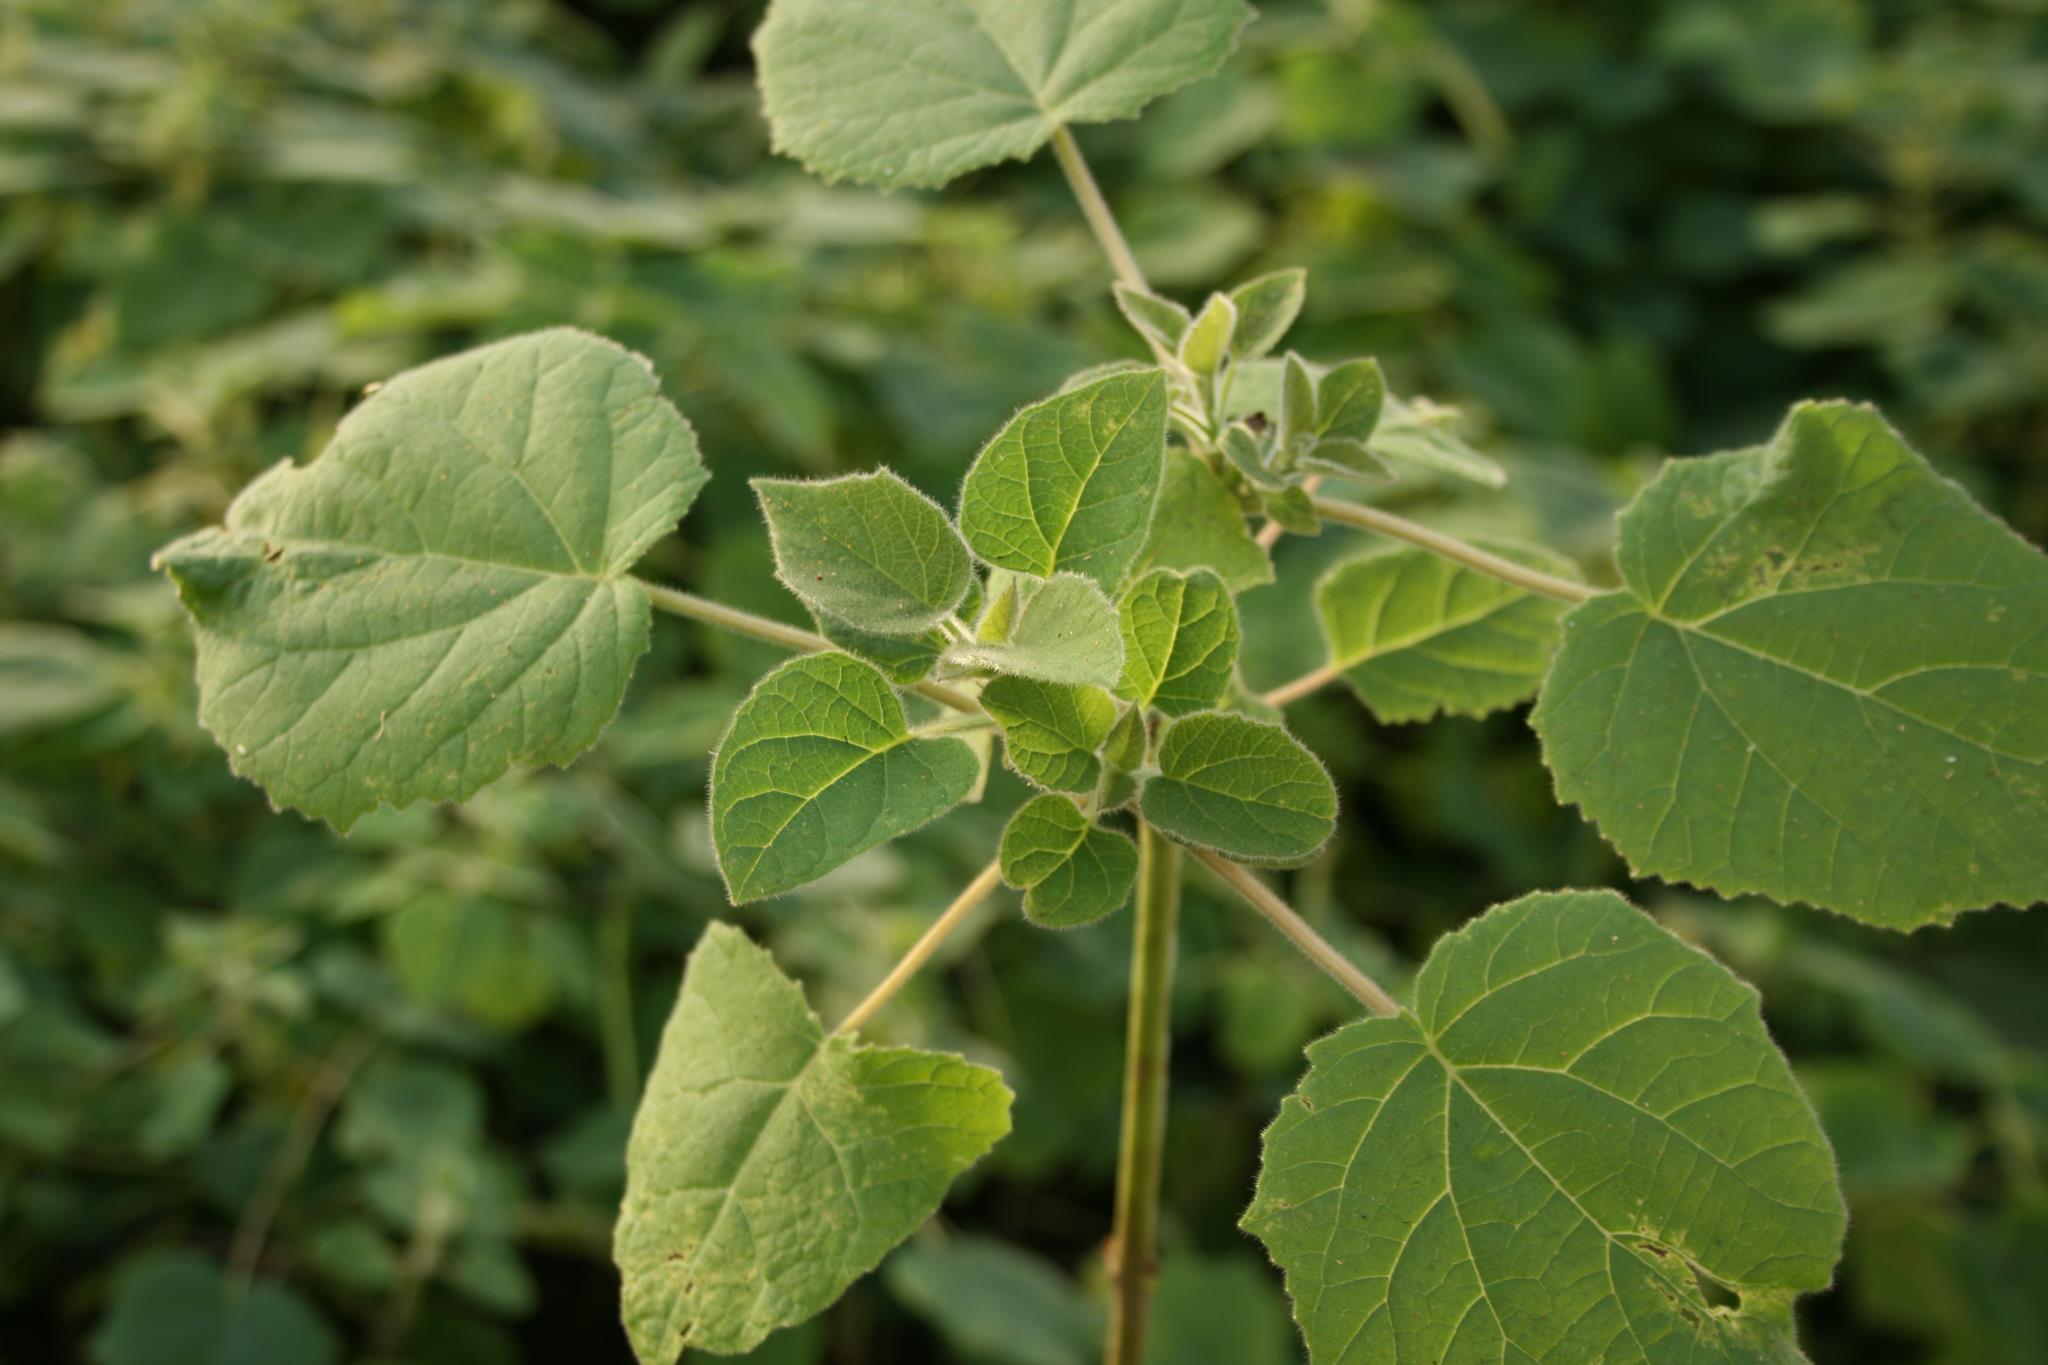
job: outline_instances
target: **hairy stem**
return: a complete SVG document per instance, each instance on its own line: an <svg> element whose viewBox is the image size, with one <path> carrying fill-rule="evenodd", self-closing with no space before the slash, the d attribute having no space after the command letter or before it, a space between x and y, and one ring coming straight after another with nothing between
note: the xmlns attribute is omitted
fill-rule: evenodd
<svg viewBox="0 0 2048 1365"><path fill-rule="evenodd" d="M1269 706L1282 707L1314 692L1341 676L1342 669L1333 663L1314 670L1268 691L1260 699Z"/></svg>
<svg viewBox="0 0 2048 1365"><path fill-rule="evenodd" d="M1348 960L1297 913L1246 868L1209 850L1196 848L1194 855L1213 871L1322 970L1375 1013L1386 1018L1399 1013L1399 1004L1382 988Z"/></svg>
<svg viewBox="0 0 2048 1365"><path fill-rule="evenodd" d="M1399 539L1527 590L1572 603L1583 602L1596 595L1596 589L1535 570L1409 520L1367 505L1318 497L1313 499L1314 510L1324 519L1380 533Z"/></svg>
<svg viewBox="0 0 2048 1365"><path fill-rule="evenodd" d="M801 653L834 651L839 647L821 635L738 609L685 591L641 579L635 579L658 609ZM958 711L980 711L979 703L970 695L928 680L910 685L911 690Z"/></svg>
<svg viewBox="0 0 2048 1365"><path fill-rule="evenodd" d="M1063 126L1054 131L1052 142L1054 153L1088 223L1109 260L1118 281L1132 288L1149 290L1146 278L1069 129Z"/></svg>
<svg viewBox="0 0 2048 1365"><path fill-rule="evenodd" d="M1126 1064L1113 1228L1108 1258L1112 1292L1112 1309L1105 1355L1106 1365L1139 1365L1143 1355L1151 1293L1157 1272L1156 1243L1170 1048L1170 996L1176 949L1180 886L1180 848L1141 820L1135 928L1127 1021Z"/></svg>
<svg viewBox="0 0 2048 1365"><path fill-rule="evenodd" d="M1000 860L993 860L968 885L919 938L879 984L848 1014L834 1032L843 1034L855 1032L886 1004L921 968L950 934L1000 883Z"/></svg>

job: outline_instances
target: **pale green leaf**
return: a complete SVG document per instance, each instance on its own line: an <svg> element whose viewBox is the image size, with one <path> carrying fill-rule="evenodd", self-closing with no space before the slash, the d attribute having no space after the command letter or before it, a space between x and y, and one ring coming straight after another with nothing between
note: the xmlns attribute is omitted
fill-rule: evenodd
<svg viewBox="0 0 2048 1365"><path fill-rule="evenodd" d="M850 178L885 186L936 186L976 167L1033 154L1062 125L1127 119L1153 99L1218 70L1251 12L1238 0L897 0L889 4L849 6L842 0L775 0L754 41L764 102L776 148L828 179Z"/></svg>
<svg viewBox="0 0 2048 1365"><path fill-rule="evenodd" d="M911 635L885 635L862 629L824 611L812 613L820 634L840 648L877 667L894 684L906 686L922 680L929 675L951 641L944 631L936 627Z"/></svg>
<svg viewBox="0 0 2048 1365"><path fill-rule="evenodd" d="M1261 504L1266 516L1290 534L1313 536L1319 533L1321 526L1320 517L1315 508L1312 495L1300 485L1294 485L1267 492L1261 496Z"/></svg>
<svg viewBox="0 0 2048 1365"><path fill-rule="evenodd" d="M876 669L844 654L818 654L794 658L763 678L737 711L717 751L711 774L710 808L713 846L735 904L783 892L813 880L866 850L919 827L957 804L975 787L981 770L971 747L951 736L913 737L899 699Z"/></svg>
<svg viewBox="0 0 2048 1365"><path fill-rule="evenodd" d="M1124 834L1098 827L1067 797L1049 794L1034 798L1016 811L1006 827L1000 845L1001 873L1008 885L1026 890L1024 908L1028 919L1047 927L1072 927L1092 922L1122 907L1128 900L1137 875L1137 846Z"/></svg>
<svg viewBox="0 0 2048 1365"><path fill-rule="evenodd" d="M1192 321L1191 315L1182 305L1142 289L1119 282L1113 286L1113 294L1119 309L1139 335L1169 354L1177 354L1180 343Z"/></svg>
<svg viewBox="0 0 2048 1365"><path fill-rule="evenodd" d="M954 647L946 659L955 667L983 669L1051 682L1114 687L1122 670L1123 652L1115 609L1093 580L1064 572L1043 583L1021 579L1014 590L1023 600L1006 634L1001 639L981 639Z"/></svg>
<svg viewBox="0 0 2048 1365"><path fill-rule="evenodd" d="M1133 582L1118 605L1124 650L1124 668L1117 695L1175 717L1218 706L1231 684L1240 640L1240 626L1234 602L1220 577L1201 568L1186 575L1160 568Z"/></svg>
<svg viewBox="0 0 2048 1365"><path fill-rule="evenodd" d="M1317 433L1317 401L1316 383L1302 359L1290 350L1283 359L1279 409L1277 419L1277 442L1281 455L1281 468L1290 468L1302 444L1314 438Z"/></svg>
<svg viewBox="0 0 2048 1365"><path fill-rule="evenodd" d="M1235 306L1227 296L1214 293L1193 320L1183 337L1179 349L1179 358L1197 377L1205 380L1213 376L1230 356L1232 341L1237 323Z"/></svg>
<svg viewBox="0 0 2048 1365"><path fill-rule="evenodd" d="M1389 547L1336 564L1316 585L1316 605L1331 663L1382 723L1422 721L1441 714L1481 716L1533 696L1556 649L1564 604L1419 549ZM1562 578L1576 579L1576 567L1547 551L1496 542L1480 542L1481 548Z"/></svg>
<svg viewBox="0 0 2048 1365"><path fill-rule="evenodd" d="M911 636L930 628L958 608L968 592L973 571L967 549L941 508L890 470L815 481L758 478L752 481L773 541L778 578L806 604L873 634Z"/></svg>
<svg viewBox="0 0 2048 1365"><path fill-rule="evenodd" d="M866 1046L843 1034L827 1035L797 986L738 929L714 922L692 953L627 1145L627 1186L614 1238L626 1332L642 1365L668 1365L685 1346L725 1355L748 1351L776 1330L822 1311L935 1211L951 1181L1008 1132L1011 1095L997 1073L948 1054Z"/></svg>
<svg viewBox="0 0 2048 1365"><path fill-rule="evenodd" d="M1197 456L1176 447L1167 451L1163 481L1149 539L1133 570L1164 568L1188 571L1204 567L1218 574L1235 594L1274 581L1270 557L1247 526L1237 499Z"/></svg>
<svg viewBox="0 0 2048 1365"><path fill-rule="evenodd" d="M1062 571L1083 574L1114 593L1146 539L1160 484L1168 403L1163 371L1152 369L1113 375L1024 408L988 443L968 472L961 496L960 527L974 552L991 565L1043 577Z"/></svg>
<svg viewBox="0 0 2048 1365"><path fill-rule="evenodd" d="M1036 785L1053 790L1087 794L1094 790L1102 771L1096 755L1116 721L1118 708L1110 694L1099 687L1054 683L1024 677L1001 676L991 680L981 693L980 702L1002 728L1008 762L1018 773Z"/></svg>
<svg viewBox="0 0 2048 1365"><path fill-rule="evenodd" d="M1143 818L1175 840L1219 851L1240 862L1293 866L1313 858L1334 832L1337 803L1335 788L1318 759L1282 727L1231 713L1203 712L1170 722L1159 744L1158 773L1148 779L1139 800Z"/></svg>
<svg viewBox="0 0 2048 1365"><path fill-rule="evenodd" d="M509 339L412 370L383 385L343 420L325 454L303 468L281 463L241 492L220 527L186 537L157 554L197 625L201 719L226 748L231 766L284 804L344 827L378 805L465 798L516 764L565 763L587 748L614 714L649 633L649 600L627 570L688 508L706 477L689 424L664 400L647 361L593 335L561 328Z"/></svg>
<svg viewBox="0 0 2048 1365"><path fill-rule="evenodd" d="M1464 439L1458 431L1460 412L1422 397L1404 401L1390 393L1385 395L1370 447L1371 453L1397 466L1404 464L1495 488L1506 485L1507 471Z"/></svg>
<svg viewBox="0 0 2048 1365"><path fill-rule="evenodd" d="M1828 1285L1847 1223L1827 1138L1764 1027L1755 991L1609 892L1537 894L1495 909L1437 945L1416 981L1413 1012L1355 1023L1309 1047L1310 1072L1265 1135L1263 1169L1243 1225L1262 1240L1283 1270L1314 1365L1426 1365L1497 1360L1773 1363L1799 1359L1791 1334L1792 1298ZM1739 1312L1709 1306L1694 1266L1741 1296Z"/></svg>
<svg viewBox="0 0 2048 1365"><path fill-rule="evenodd" d="M1358 359L1339 364L1325 371L1317 382L1317 434L1327 439L1353 442L1362 446L1372 441L1387 397L1384 377L1376 359Z"/></svg>
<svg viewBox="0 0 2048 1365"><path fill-rule="evenodd" d="M1618 559L1626 590L1598 597L1566 616L1564 642L1533 717L1561 797L1581 806L1638 871L1716 889L1810 902L1895 929L1946 920L1963 909L2048 899L2048 560L1935 473L1872 409L1837 403L1798 406L1768 447L1669 464L1622 516Z"/></svg>
<svg viewBox="0 0 2048 1365"><path fill-rule="evenodd" d="M1233 289L1230 294L1237 321L1231 344L1232 357L1240 362L1265 356L1284 336L1299 315L1305 298L1306 270L1299 268L1288 268L1257 277Z"/></svg>

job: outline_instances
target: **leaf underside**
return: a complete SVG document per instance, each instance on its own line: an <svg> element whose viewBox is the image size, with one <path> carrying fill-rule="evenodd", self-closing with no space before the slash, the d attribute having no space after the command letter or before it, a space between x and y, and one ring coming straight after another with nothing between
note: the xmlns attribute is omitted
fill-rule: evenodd
<svg viewBox="0 0 2048 1365"><path fill-rule="evenodd" d="M1564 618L1564 642L1532 718L1562 799L1579 804L1637 870L1734 894L1752 892L1824 906L1885 927L1907 929L2000 901L2025 906L2048 891L2048 561L1940 477L1871 409L1836 403L1798 406L1769 447L1671 463L1622 516L1618 558L1627 590L1593 599Z"/></svg>
<svg viewBox="0 0 2048 1365"><path fill-rule="evenodd" d="M1828 1284L1847 1223L1830 1150L1812 1109L1763 1027L1754 990L1608 891L1525 896L1439 941L1417 980L1413 1012L1355 1023L1310 1046L1311 1070L1266 1134L1263 1171L1244 1222L1283 1268L1314 1365L1444 1365L1504 1361L1773 1362L1798 1359L1789 1313L1794 1296ZM1740 1311L1709 1305L1694 1267L1740 1294Z"/></svg>

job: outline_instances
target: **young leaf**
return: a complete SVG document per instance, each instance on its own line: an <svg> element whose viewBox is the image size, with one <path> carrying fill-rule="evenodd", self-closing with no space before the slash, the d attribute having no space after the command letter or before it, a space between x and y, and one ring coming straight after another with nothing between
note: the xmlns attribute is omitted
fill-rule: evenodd
<svg viewBox="0 0 2048 1365"><path fill-rule="evenodd" d="M1334 832L1337 801L1335 789L1318 759L1283 728L1231 713L1203 712L1170 722L1160 742L1157 773L1146 782L1138 806L1147 821L1176 840L1216 850L1240 862L1294 866L1312 859Z"/></svg>
<svg viewBox="0 0 2048 1365"><path fill-rule="evenodd" d="M1283 1269L1312 1360L1419 1365L1449 1360L1680 1360L1752 1365L1798 1359L1789 1309L1795 1295L1827 1286L1847 1222L1827 1139L1762 1023L1754 990L1609 892L1536 894L1495 909L1437 945L1416 981L1414 1011L1353 1024L1309 1047L1310 1071L1267 1132L1257 1193L1243 1220ZM1741 1295L1739 1311L1709 1306L1694 1266Z"/></svg>
<svg viewBox="0 0 2048 1365"><path fill-rule="evenodd" d="M826 612L817 611L812 613L820 634L845 651L878 668L894 685L905 686L921 681L929 675L951 640L941 629L934 628L909 636L884 635L864 630Z"/></svg>
<svg viewBox="0 0 2048 1365"><path fill-rule="evenodd" d="M822 1311L934 1213L950 1182L1008 1132L1011 1095L998 1073L948 1054L863 1045L844 1035L827 1035L796 984L737 928L714 922L693 950L628 1142L626 1190L614 1238L627 1334L642 1365L669 1365L685 1347L718 1354L745 1353L774 1331Z"/></svg>
<svg viewBox="0 0 2048 1365"><path fill-rule="evenodd" d="M827 179L850 178L884 186L936 186L977 167L1033 154L1062 125L1130 118L1150 100L1217 71L1251 12L1238 0L1008 0L998 5L958 0L901 0L851 9L841 0L775 0L753 41L766 111L776 147Z"/></svg>
<svg viewBox="0 0 2048 1365"><path fill-rule="evenodd" d="M1204 568L1185 575L1163 568L1146 574L1127 589L1119 605L1125 667L1116 693L1142 709L1150 706L1172 717L1217 707L1231 684L1240 640L1240 626L1234 601L1220 578Z"/></svg>
<svg viewBox="0 0 2048 1365"><path fill-rule="evenodd" d="M1264 493L1260 500L1266 516L1290 534L1312 536L1320 532L1321 522L1310 493L1299 485L1294 485Z"/></svg>
<svg viewBox="0 0 2048 1365"><path fill-rule="evenodd" d="M962 603L972 580L972 565L965 546L942 509L891 471L884 470L817 481L759 478L752 481L773 541L778 578L807 605L876 635L914 636L936 624Z"/></svg>
<svg viewBox="0 0 2048 1365"><path fill-rule="evenodd" d="M1458 411L1419 397L1408 401L1386 393L1372 440L1371 453L1397 466L1406 465L1455 477L1497 489L1507 483L1506 470L1465 441L1457 432Z"/></svg>
<svg viewBox="0 0 2048 1365"><path fill-rule="evenodd" d="M1212 294L1201 312L1196 315L1181 341L1178 358L1199 378L1206 380L1217 372L1231 353L1231 346L1237 323L1235 307L1226 295Z"/></svg>
<svg viewBox="0 0 2048 1365"><path fill-rule="evenodd" d="M1178 303L1147 291L1120 282L1113 285L1113 295L1120 311L1140 335L1170 354L1176 354L1192 319L1187 309Z"/></svg>
<svg viewBox="0 0 2048 1365"><path fill-rule="evenodd" d="M980 695L981 704L1002 726L1008 762L1026 779L1046 789L1078 793L1092 792L1102 771L1096 755L1117 719L1117 705L1109 693L1098 687L1051 683L1025 677L1003 676L991 680Z"/></svg>
<svg viewBox="0 0 2048 1365"><path fill-rule="evenodd" d="M326 453L303 468L281 463L246 488L228 509L225 526L188 536L159 552L154 563L170 575L197 628L201 719L221 742L235 771L261 784L275 801L346 828L377 805L464 799L517 764L566 763L590 745L616 712L632 668L648 642L650 603L627 571L685 513L707 477L689 424L666 402L647 361L589 333L557 329L509 339L409 371L382 386L342 421Z"/></svg>
<svg viewBox="0 0 2048 1365"><path fill-rule="evenodd" d="M1237 324L1231 345L1231 357L1238 361L1254 360L1267 354L1280 341L1299 315L1305 297L1306 271L1300 268L1288 268L1255 278L1230 291L1230 298L1236 312Z"/></svg>
<svg viewBox="0 0 2048 1365"><path fill-rule="evenodd" d="M1716 889L1805 901L1901 930L2002 901L2025 906L2048 894L2048 560L1942 479L1871 409L1837 403L1797 406L1768 447L1670 463L1622 515L1618 558L1626 590L1596 598L1566 616L1563 645L1532 718L1563 799L1579 804L1638 871Z"/></svg>
<svg viewBox="0 0 2048 1365"><path fill-rule="evenodd" d="M863 851L917 828L959 803L976 785L981 765L970 746L953 737L913 737L898 699L880 672L844 654L817 654L794 658L763 678L735 713L713 762L710 797L712 838L719 865L735 904L776 894L816 879Z"/></svg>
<svg viewBox="0 0 2048 1365"><path fill-rule="evenodd" d="M1111 376L1023 408L984 448L967 474L961 498L960 525L969 545L989 564L1045 578L1062 571L1085 574L1111 593L1120 585L1148 532L1160 483L1168 405L1164 373L1156 368Z"/></svg>
<svg viewBox="0 0 2048 1365"><path fill-rule="evenodd" d="M1315 382L1301 358L1291 350L1282 360L1282 378L1278 419L1278 448L1281 453L1279 464L1284 469L1290 469L1299 448L1318 435L1317 418L1318 403Z"/></svg>
<svg viewBox="0 0 2048 1365"><path fill-rule="evenodd" d="M1316 585L1316 605L1332 664L1383 723L1429 720L1438 714L1482 716L1533 696L1556 648L1564 604L1415 548L1378 549L1334 566ZM1523 546L1484 541L1482 548L1562 578L1577 579L1577 568L1557 555Z"/></svg>
<svg viewBox="0 0 2048 1365"><path fill-rule="evenodd" d="M1122 648L1115 609L1092 580L1064 572L1043 583L1020 579L1013 591L1024 599L1006 633L997 639L985 639L954 647L946 659L955 666L990 670L1049 682L1113 687L1122 669ZM1000 610L1005 596L998 592L991 613Z"/></svg>
<svg viewBox="0 0 2048 1365"><path fill-rule="evenodd" d="M1139 572L1159 567L1186 571L1205 568L1217 573L1234 593L1273 582L1272 560L1247 527L1237 500L1198 457L1177 447L1168 450L1161 490L1149 539L1134 568Z"/></svg>
<svg viewBox="0 0 2048 1365"><path fill-rule="evenodd" d="M1387 481L1396 477L1371 447L1386 400L1385 381L1376 359L1346 361L1324 373L1316 386L1316 440L1298 462L1304 467L1347 477Z"/></svg>
<svg viewBox="0 0 2048 1365"><path fill-rule="evenodd" d="M1046 927L1063 928L1086 924L1117 910L1127 902L1137 875L1137 846L1123 834L1097 827L1066 797L1048 794L1034 798L1016 811L1006 827L1000 845L1001 872L1006 884L1026 890L1024 911L1032 921Z"/></svg>

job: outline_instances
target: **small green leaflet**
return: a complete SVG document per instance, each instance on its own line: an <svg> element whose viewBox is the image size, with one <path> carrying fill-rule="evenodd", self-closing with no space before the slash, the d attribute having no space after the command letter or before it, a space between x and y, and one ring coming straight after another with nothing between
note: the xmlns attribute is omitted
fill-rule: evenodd
<svg viewBox="0 0 2048 1365"><path fill-rule="evenodd" d="M1005 828L1000 845L1001 874L1007 884L1026 891L1024 906L1027 917L1044 927L1065 928L1089 923L1121 908L1128 900L1137 874L1138 856L1135 844L1126 835L1098 827L1068 798L1045 793L1018 808Z"/></svg>
<svg viewBox="0 0 2048 1365"><path fill-rule="evenodd" d="M808 605L872 634L910 636L931 628L961 604L971 585L972 565L965 546L942 509L890 470L815 481L760 478L751 481L772 537L779 579Z"/></svg>
<svg viewBox="0 0 2048 1365"><path fill-rule="evenodd" d="M1306 270L1296 267L1273 272L1255 278L1234 288L1229 295L1236 315L1236 324L1231 340L1231 356L1236 361L1254 360L1267 354L1284 336L1299 315L1305 298Z"/></svg>
<svg viewBox="0 0 2048 1365"><path fill-rule="evenodd" d="M1260 1182L1242 1225L1261 1239L1284 1272L1314 1365L1421 1365L1502 1361L1675 1361L1770 1365L1800 1358L1792 1334L1792 1299L1829 1284L1847 1222L1828 1141L1762 1022L1755 991L1610 892L1537 893L1498 908L1438 943L1416 981L1414 1011L1355 1023L1309 1047L1310 1071L1266 1133ZM1694 1265L1742 1296L1740 1312L1709 1306L1697 1283Z"/></svg>
<svg viewBox="0 0 2048 1365"><path fill-rule="evenodd" d="M1145 575L1127 589L1118 607L1124 650L1124 668L1117 695L1175 717L1218 706L1231 684L1240 640L1240 626L1234 601L1220 578L1204 568L1185 575L1161 568Z"/></svg>
<svg viewBox="0 0 2048 1365"><path fill-rule="evenodd" d="M1082 794L1093 792L1102 772L1096 755L1117 719L1118 706L1110 694L1099 687L1053 683L1030 678L1001 675L988 683L979 697L984 708L1002 727L1007 758L1018 773L1039 787Z"/></svg>
<svg viewBox="0 0 2048 1365"><path fill-rule="evenodd" d="M775 0L753 42L774 146L826 179L850 178L884 186L937 186L970 169L1036 152L1061 125L1130 118L1152 99L1217 71L1252 13L1238 0L894 0L890 4L850 6L843 0Z"/></svg>
<svg viewBox="0 0 2048 1365"><path fill-rule="evenodd" d="M1467 442L1458 432L1459 411L1423 397L1405 401L1388 392L1384 400L1369 450L1385 460L1453 476L1496 489L1507 484L1506 470Z"/></svg>
<svg viewBox="0 0 2048 1365"><path fill-rule="evenodd" d="M866 850L924 825L964 799L977 783L981 766L972 748L957 738L912 736L899 699L878 670L845 654L829 653L794 658L764 677L736 712L716 754L711 775L710 811L714 849L732 899L737 904L800 887Z"/></svg>
<svg viewBox="0 0 2048 1365"><path fill-rule="evenodd" d="M1427 721L1439 713L1477 717L1520 702L1535 693L1556 648L1564 603L1514 587L1495 578L1418 549L1386 547L1335 565L1317 584L1315 600L1332 663L1381 722ZM1577 579L1576 567L1547 551L1495 542L1481 542L1482 548L1559 577Z"/></svg>
<svg viewBox="0 0 2048 1365"><path fill-rule="evenodd" d="M1163 481L1149 539L1134 568L1139 571L1162 567L1186 571L1204 567L1219 575L1234 593L1273 582L1272 560L1249 529L1234 494L1194 455L1175 446L1167 451Z"/></svg>
<svg viewBox="0 0 2048 1365"><path fill-rule="evenodd" d="M1835 403L1797 406L1768 447L1670 463L1621 516L1618 558L1626 590L1593 599L1564 617L1564 642L1532 718L1562 799L1579 804L1638 871L1734 894L1753 892L1822 906L1901 930L2002 901L2025 906L2048 894L2048 560L1942 479L1872 409Z"/></svg>
<svg viewBox="0 0 2048 1365"><path fill-rule="evenodd" d="M342 422L325 454L302 468L283 462L255 481L229 507L225 526L184 537L156 555L197 625L201 719L225 747L234 770L262 785L275 802L346 827L380 804L462 800L516 764L566 763L590 745L613 716L649 635L649 601L627 570L684 515L707 476L689 426L663 397L648 362L597 336L557 328L510 339L408 371L379 388Z"/></svg>
<svg viewBox="0 0 2048 1365"><path fill-rule="evenodd" d="M1092 578L1106 591L1115 592L1145 541L1160 483L1168 406L1164 372L1152 369L1110 375L1028 406L1011 419L981 452L965 478L960 507L960 530L976 554L992 565L1042 577L1069 570Z"/></svg>
<svg viewBox="0 0 2048 1365"><path fill-rule="evenodd" d="M1092 580L1064 572L1048 581L1016 580L1012 590L1025 598L1013 621L994 638L961 644L948 653L946 661L957 667L983 669L1059 683L1113 687L1122 673L1123 653L1115 609ZM991 614L1003 611L1007 593L993 590Z"/></svg>
<svg viewBox="0 0 2048 1365"><path fill-rule="evenodd" d="M1282 727L1232 713L1203 712L1170 722L1159 745L1158 772L1146 782L1138 806L1147 821L1176 840L1218 851L1240 862L1294 866L1312 858L1334 833L1337 802L1335 789L1319 760Z"/></svg>
<svg viewBox="0 0 2048 1365"><path fill-rule="evenodd" d="M823 1310L933 1214L951 1181L1008 1133L1011 1095L998 1073L948 1054L861 1045L846 1035L827 1036L798 986L737 928L714 922L693 951L628 1143L626 1190L614 1238L627 1334L642 1365L669 1365L686 1346L722 1355L749 1351L776 1329L802 1321Z"/></svg>

